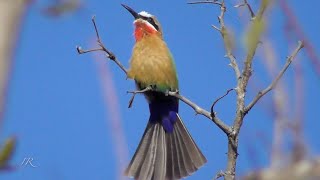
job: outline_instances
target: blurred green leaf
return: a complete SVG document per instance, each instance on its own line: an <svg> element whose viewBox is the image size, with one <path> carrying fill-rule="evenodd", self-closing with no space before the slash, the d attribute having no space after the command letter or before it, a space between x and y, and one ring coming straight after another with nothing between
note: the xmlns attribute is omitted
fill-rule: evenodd
<svg viewBox="0 0 320 180"><path fill-rule="evenodd" d="M256 16L252 19L252 23L250 24L249 28L244 37L245 46L247 49L249 55L253 55L257 46L259 43L262 35L266 28L266 23L263 17L264 12L265 12L268 7L272 2L272 0L262 0L261 3L260 7Z"/></svg>
<svg viewBox="0 0 320 180"><path fill-rule="evenodd" d="M256 47L260 41L261 36L264 31L266 26L264 20L261 18L255 18L249 28L245 36L245 44L247 48L248 52L250 52L254 51Z"/></svg>
<svg viewBox="0 0 320 180"><path fill-rule="evenodd" d="M78 10L82 7L82 2L79 0L66 0L64 1L58 1L54 4L44 9L44 13L49 16L53 16L55 17L60 16L65 14L74 12Z"/></svg>
<svg viewBox="0 0 320 180"><path fill-rule="evenodd" d="M1 151L0 152L0 169L4 168L8 166L8 163L12 156L16 146L16 139L15 137L11 137L9 138L8 138L2 147Z"/></svg>

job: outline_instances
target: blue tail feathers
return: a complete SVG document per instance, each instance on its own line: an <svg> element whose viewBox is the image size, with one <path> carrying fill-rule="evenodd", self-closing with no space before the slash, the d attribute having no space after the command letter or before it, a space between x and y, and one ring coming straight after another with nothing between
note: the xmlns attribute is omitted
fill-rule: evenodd
<svg viewBox="0 0 320 180"><path fill-rule="evenodd" d="M165 131L170 133L173 132L173 128L176 121L177 121L178 115L177 117L178 109L178 101L175 99L171 99L173 100L159 101L154 101L149 104L150 113L150 117L149 121L153 123L161 123Z"/></svg>

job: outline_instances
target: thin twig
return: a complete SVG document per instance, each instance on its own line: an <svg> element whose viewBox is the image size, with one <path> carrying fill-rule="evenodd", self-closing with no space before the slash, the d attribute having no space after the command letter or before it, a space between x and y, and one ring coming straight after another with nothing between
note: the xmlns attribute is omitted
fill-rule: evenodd
<svg viewBox="0 0 320 180"><path fill-rule="evenodd" d="M97 27L96 23L95 22L95 14L92 18L92 21L95 29L97 40L98 38L98 42L101 42L100 39L99 33Z"/></svg>
<svg viewBox="0 0 320 180"><path fill-rule="evenodd" d="M248 2L247 0L243 0L245 1L241 4L236 5L233 7L237 7L235 8L246 6L248 9L250 13L250 15L252 19L255 18L255 14L252 8L251 7L251 6Z"/></svg>
<svg viewBox="0 0 320 180"><path fill-rule="evenodd" d="M240 79L241 75L240 70L237 63L236 59L233 54L232 51L232 43L231 37L228 30L225 25L224 21L224 17L226 10L226 8L224 0L221 2L220 11L220 16L219 14L218 19L220 26L220 28L216 27L217 26L212 25L212 27L219 31L223 39L227 54L225 56L229 58L230 62L230 66L234 69L236 76L237 81Z"/></svg>
<svg viewBox="0 0 320 180"><path fill-rule="evenodd" d="M245 3L250 13L252 19L253 18L255 17L255 14L252 9L251 6L247 1L248 0L244 0Z"/></svg>
<svg viewBox="0 0 320 180"><path fill-rule="evenodd" d="M97 39L98 44L100 47L101 48L96 48L87 50L83 50L80 46L77 46L76 48L79 54L82 54L97 51L102 51L106 53L107 58L108 58L116 63L121 70L126 74L127 74L127 70L126 69L117 58L112 52L105 47L100 37L97 26L95 20L95 15L94 17L93 15L92 20L94 27Z"/></svg>
<svg viewBox="0 0 320 180"><path fill-rule="evenodd" d="M149 86L147 87L146 88L142 90L128 91L127 92L127 93L131 93L132 95L131 99L130 97L128 108L131 108L136 94L138 93L142 93L152 90L152 87Z"/></svg>
<svg viewBox="0 0 320 180"><path fill-rule="evenodd" d="M130 93L136 95L134 94L142 93L153 90L154 89L150 86L145 87L147 88L141 90L127 91L127 93Z"/></svg>
<svg viewBox="0 0 320 180"><path fill-rule="evenodd" d="M210 109L211 109L211 115L214 116L215 114L214 110L213 109L216 104L216 103L229 94L229 92L230 92L235 89L233 88L230 89L229 88L225 94L214 101Z"/></svg>
<svg viewBox="0 0 320 180"><path fill-rule="evenodd" d="M83 50L80 46L76 46L77 52L80 54L88 53L97 51L101 51L104 49L100 48L86 50Z"/></svg>
<svg viewBox="0 0 320 180"><path fill-rule="evenodd" d="M318 75L319 77L320 73L320 59L316 51L316 49L314 45L312 43L307 37L307 36L304 31L302 26L300 26L304 23L299 23L299 21L297 17L294 12L290 6L290 2L288 2L285 0L280 0L279 2L279 6L286 17L287 19L286 23L288 24L290 29L297 37L297 39L299 39L303 41L305 46L305 50L306 54L309 58L312 64L312 67Z"/></svg>
<svg viewBox="0 0 320 180"><path fill-rule="evenodd" d="M245 114L249 112L248 111L252 110L251 109L260 99L261 98L270 91L276 86L278 82L286 71L298 53L304 46L303 42L299 40L297 48L293 51L293 52L287 59L285 64L282 69L276 77L268 87L263 90L260 91L253 100L249 104L245 109Z"/></svg>
<svg viewBox="0 0 320 180"><path fill-rule="evenodd" d="M173 96L184 102L184 103L188 105L195 110L196 114L200 114L212 120L224 133L228 135L229 134L232 132L232 129L216 116L211 116L211 113L207 111L200 107L196 104L191 101L177 92L173 92L169 91L168 94L168 95Z"/></svg>
<svg viewBox="0 0 320 180"><path fill-rule="evenodd" d="M224 43L227 53L225 56L229 58L230 62L230 66L234 69L236 76L237 80L239 80L241 76L240 70L236 61L236 59L233 54L232 51L232 47L233 41L232 43L231 37L225 25L224 20L224 15L226 11L226 8L224 0L220 1L222 2L217 2L216 0L214 1L201 1L191 2L187 4L203 4L207 3L216 4L220 6L220 16L219 14L218 19L220 26L220 28L216 27L218 26L212 25L212 26L215 30L219 31L223 39Z"/></svg>
<svg viewBox="0 0 320 180"><path fill-rule="evenodd" d="M220 178L225 176L226 173L221 170L220 171L220 172L216 174L216 175L213 180L216 180Z"/></svg>
<svg viewBox="0 0 320 180"><path fill-rule="evenodd" d="M259 37L257 37L258 40L250 47L246 56L244 63L244 69L237 81L237 87L235 88L237 95L236 115L233 124L232 129L232 133L228 135L228 148L227 159L228 157L226 172L225 176L224 176L226 180L235 180L236 167L238 154L238 148L239 136L240 130L242 126L245 114L244 112L245 106L245 102L246 88L248 84L249 78L250 80L252 70L251 65L252 67L252 61L255 54L256 49L259 43ZM256 23L262 20L263 14L268 6L268 0L261 0L261 4L254 22L252 23Z"/></svg>
<svg viewBox="0 0 320 180"><path fill-rule="evenodd" d="M245 98L247 86L250 78L252 74L252 66L253 58L254 56L259 43L259 41L255 41L255 42L249 49L246 56L244 63L244 67L243 71L241 75L241 80L239 80L236 88L237 96L237 111L236 118L233 125L235 135L237 136L240 131L243 121L243 119L246 113L245 112ZM257 24L258 21L262 21L263 15L269 5L269 1L267 0L262 0L261 3L260 7L257 13L255 20L256 22L252 22ZM258 39L261 37L255 37Z"/></svg>
<svg viewBox="0 0 320 180"><path fill-rule="evenodd" d="M218 0L214 0L212 1L201 1L189 2L186 4L215 4L220 6L223 4L219 2L216 1Z"/></svg>

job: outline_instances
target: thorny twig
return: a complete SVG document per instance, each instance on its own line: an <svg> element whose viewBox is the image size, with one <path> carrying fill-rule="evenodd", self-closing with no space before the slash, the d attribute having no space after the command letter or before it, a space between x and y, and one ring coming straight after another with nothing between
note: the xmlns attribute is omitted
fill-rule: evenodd
<svg viewBox="0 0 320 180"><path fill-rule="evenodd" d="M233 68L235 72L237 80L237 86L235 89L237 93L237 105L236 116L232 128L232 133L227 134L228 138L228 158L227 167L223 177L227 180L234 180L235 178L236 163L238 154L238 144L239 134L244 118L248 111L246 111L245 100L246 90L249 80L251 76L252 68L252 61L255 54L256 49L259 43L259 39L255 42L249 50L246 56L244 66L242 73L241 74L237 63L235 58L232 53L232 44L230 36L225 26L224 21L224 16L226 9L224 0L222 0L220 7L220 14L218 18L221 27L211 26L218 31L219 31L223 38L227 54L226 56L230 59L230 64ZM250 12L251 16L255 21L252 21L252 23L257 23L262 20L264 12L265 12L269 4L269 0L262 0L261 5L256 15L253 11L249 3L245 0L243 5L246 5ZM258 97L257 101L260 99ZM248 106L251 107L251 105Z"/></svg>
<svg viewBox="0 0 320 180"><path fill-rule="evenodd" d="M299 40L297 48L293 51L293 52L287 59L285 64L282 69L278 74L276 77L268 87L263 90L261 90L249 104L245 109L245 113L249 113L247 112L251 110L251 109L259 100L261 98L270 91L276 86L278 82L286 71L298 53L304 46L303 42Z"/></svg>
<svg viewBox="0 0 320 180"><path fill-rule="evenodd" d="M82 54L97 51L104 51L106 54L107 58L108 58L116 63L122 71L126 74L127 74L127 70L125 68L112 52L105 47L100 38L99 34L95 21L95 15L94 17L93 15L92 20L95 30L98 44L100 47L101 48L96 48L87 50L83 50L80 46L77 46L76 48L79 54Z"/></svg>
<svg viewBox="0 0 320 180"><path fill-rule="evenodd" d="M303 29L300 24L297 17L296 16L293 11L290 7L290 1L289 3L285 0L280 0L279 2L279 6L284 14L286 16L287 20L286 22L290 29L290 31L294 32L297 38L298 39L302 40L304 43L306 55L308 56L312 64L312 67L319 76L320 74L320 59L316 51L316 49L311 42L307 37L303 30Z"/></svg>
<svg viewBox="0 0 320 180"><path fill-rule="evenodd" d="M223 39L226 50L226 54L225 57L228 57L230 61L230 65L234 70L236 75L236 79L239 80L241 76L240 70L236 61L236 59L232 52L232 40L228 30L225 25L224 21L224 17L226 10L226 8L224 0L221 2L220 9L220 16L219 14L218 19L220 26L220 28L216 27L218 26L213 25L211 26L215 29L220 33Z"/></svg>

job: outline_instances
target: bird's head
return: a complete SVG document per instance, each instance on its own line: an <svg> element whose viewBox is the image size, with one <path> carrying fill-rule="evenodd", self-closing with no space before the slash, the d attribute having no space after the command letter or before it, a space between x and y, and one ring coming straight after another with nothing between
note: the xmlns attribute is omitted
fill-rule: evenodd
<svg viewBox="0 0 320 180"><path fill-rule="evenodd" d="M158 21L154 16L150 14L145 11L141 11L140 13L135 12L134 10L126 5L122 4L122 6L126 9L132 14L135 19L134 21L135 29L134 34L136 41L138 41L142 39L144 37L150 35L155 35L162 36L162 33L160 25Z"/></svg>

